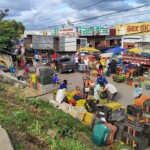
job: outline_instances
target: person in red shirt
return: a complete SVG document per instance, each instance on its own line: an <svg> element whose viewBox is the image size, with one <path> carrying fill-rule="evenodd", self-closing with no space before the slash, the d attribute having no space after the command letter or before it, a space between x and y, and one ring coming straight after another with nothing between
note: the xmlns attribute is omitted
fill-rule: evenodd
<svg viewBox="0 0 150 150"><path fill-rule="evenodd" d="M54 52L52 56L53 60L56 60L57 56L58 55Z"/></svg>

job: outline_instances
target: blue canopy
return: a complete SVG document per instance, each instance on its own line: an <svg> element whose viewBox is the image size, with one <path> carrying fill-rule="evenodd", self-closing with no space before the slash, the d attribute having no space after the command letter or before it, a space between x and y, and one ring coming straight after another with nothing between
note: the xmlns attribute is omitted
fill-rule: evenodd
<svg viewBox="0 0 150 150"><path fill-rule="evenodd" d="M123 52L127 52L129 50L125 49L122 48L118 46L117 47L107 50L104 52L110 53L114 53Z"/></svg>

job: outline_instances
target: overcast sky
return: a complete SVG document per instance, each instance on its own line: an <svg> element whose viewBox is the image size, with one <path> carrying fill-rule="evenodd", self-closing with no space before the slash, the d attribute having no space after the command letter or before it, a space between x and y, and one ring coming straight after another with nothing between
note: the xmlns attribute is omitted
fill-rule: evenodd
<svg viewBox="0 0 150 150"><path fill-rule="evenodd" d="M120 13L121 11L138 7L146 5L150 5L150 0L0 0L0 9L8 8L10 10L8 16L4 19L13 19L17 21L21 22L25 25L26 29L39 29L52 28L53 25L56 29L58 24L60 28L61 24L65 24L69 19L70 22L74 22L74 26L98 26L103 25L101 26L107 25L111 26L111 25L127 23L146 21L150 21L150 7L144 7L139 9L135 9L131 11ZM103 17L99 17L95 19L78 22L75 22L75 21L81 20L97 16L100 16L106 14L114 13L115 12L120 12L116 14Z"/></svg>

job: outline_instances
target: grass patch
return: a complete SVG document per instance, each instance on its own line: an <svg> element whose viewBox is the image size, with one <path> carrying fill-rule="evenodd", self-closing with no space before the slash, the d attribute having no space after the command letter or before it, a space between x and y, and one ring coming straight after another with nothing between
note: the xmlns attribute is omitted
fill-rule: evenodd
<svg viewBox="0 0 150 150"><path fill-rule="evenodd" d="M1 105L0 106L0 123L8 132L15 150L28 150L26 149L35 150L109 150L109 147L98 147L93 144L91 140L91 132L89 128L78 120L73 118L69 115L60 110L56 109L53 105L49 104L38 99L26 99L25 95L19 90L11 88L11 91L5 89L8 89L8 85L4 85L4 86L0 84L0 89L3 89L4 92L0 91L1 96L0 101ZM53 131L54 135L53 135L48 131Z"/></svg>

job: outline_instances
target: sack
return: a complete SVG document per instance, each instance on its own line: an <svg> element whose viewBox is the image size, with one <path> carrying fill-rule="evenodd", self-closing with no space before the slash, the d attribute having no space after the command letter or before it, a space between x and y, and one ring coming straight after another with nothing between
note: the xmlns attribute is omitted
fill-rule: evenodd
<svg viewBox="0 0 150 150"><path fill-rule="evenodd" d="M68 111L71 116L80 120L81 122L83 119L84 115L86 112L86 111L83 107L75 106L77 107L71 106L70 105Z"/></svg>
<svg viewBox="0 0 150 150"><path fill-rule="evenodd" d="M87 111L86 110L85 108L78 106L77 107L78 111L79 110L76 116L77 119L81 121L83 121L84 115Z"/></svg>
<svg viewBox="0 0 150 150"><path fill-rule="evenodd" d="M105 91L100 94L100 98L102 98L103 99L108 97L108 95L107 91Z"/></svg>
<svg viewBox="0 0 150 150"><path fill-rule="evenodd" d="M124 109L119 109L121 110L116 110L112 112L108 119L108 121L112 123L115 122L123 122L124 121L126 117L126 113Z"/></svg>
<svg viewBox="0 0 150 150"><path fill-rule="evenodd" d="M73 98L72 100L69 100L68 103L73 106L76 106L76 102Z"/></svg>
<svg viewBox="0 0 150 150"><path fill-rule="evenodd" d="M110 108L112 108L113 111L121 108L122 106L123 105L117 102L111 102L104 105Z"/></svg>
<svg viewBox="0 0 150 150"><path fill-rule="evenodd" d="M68 109L69 114L73 117L76 118L78 111L76 107L71 105L70 105Z"/></svg>
<svg viewBox="0 0 150 150"><path fill-rule="evenodd" d="M80 106L85 107L86 100L84 99L80 99L82 100L78 100L76 103L76 106Z"/></svg>
<svg viewBox="0 0 150 150"><path fill-rule="evenodd" d="M57 107L61 104L59 103L58 102L54 100L51 100L48 102L56 107Z"/></svg>
<svg viewBox="0 0 150 150"><path fill-rule="evenodd" d="M66 113L68 113L68 110L70 105L67 103L64 102L57 107Z"/></svg>

